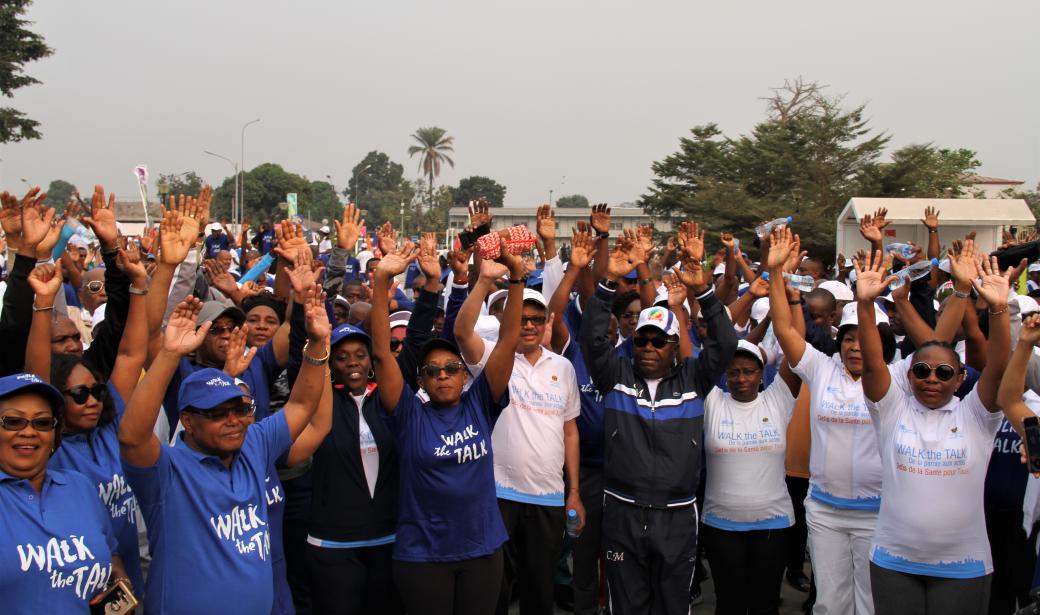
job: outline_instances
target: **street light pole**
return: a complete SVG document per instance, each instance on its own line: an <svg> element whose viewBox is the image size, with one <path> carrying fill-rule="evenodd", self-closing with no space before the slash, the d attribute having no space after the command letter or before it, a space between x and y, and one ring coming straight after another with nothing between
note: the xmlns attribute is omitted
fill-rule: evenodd
<svg viewBox="0 0 1040 615"><path fill-rule="evenodd" d="M241 176L244 172L244 136L247 127L260 121L259 117L244 124L241 130L240 149L240 160L239 171L237 172L238 198L237 197L238 205L235 222L239 224L244 210L244 177Z"/></svg>
<svg viewBox="0 0 1040 615"><path fill-rule="evenodd" d="M357 207L360 208L360 202L359 198L360 192L360 180L361 176L371 168L373 164L370 164L355 172L354 179L355 179L354 196L354 202Z"/></svg>
<svg viewBox="0 0 1040 615"><path fill-rule="evenodd" d="M329 184L332 188L336 198L332 206L330 221L337 219L337 215L336 208L338 204L338 194L330 174L325 176L327 179Z"/></svg>
<svg viewBox="0 0 1040 615"><path fill-rule="evenodd" d="M402 200L400 204L401 226L401 235L404 239L405 231L405 204Z"/></svg>
<svg viewBox="0 0 1040 615"><path fill-rule="evenodd" d="M238 173L239 169L238 164L227 157L204 149L204 153L224 160L232 166L234 172L235 182L235 191L233 195L232 210L232 222L236 228L236 232L241 232L240 224L237 220L236 213L238 210Z"/></svg>

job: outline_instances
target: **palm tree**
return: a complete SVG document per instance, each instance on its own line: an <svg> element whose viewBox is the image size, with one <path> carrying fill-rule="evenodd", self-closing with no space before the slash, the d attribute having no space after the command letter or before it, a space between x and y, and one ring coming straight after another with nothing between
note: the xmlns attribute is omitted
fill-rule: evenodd
<svg viewBox="0 0 1040 615"><path fill-rule="evenodd" d="M447 136L444 129L437 127L425 127L419 129L410 136L420 144L411 146L407 149L410 157L420 153L419 169L429 180L429 196L432 205L434 178L440 175L442 161L447 163L454 168L454 161L443 152L453 152L454 137Z"/></svg>

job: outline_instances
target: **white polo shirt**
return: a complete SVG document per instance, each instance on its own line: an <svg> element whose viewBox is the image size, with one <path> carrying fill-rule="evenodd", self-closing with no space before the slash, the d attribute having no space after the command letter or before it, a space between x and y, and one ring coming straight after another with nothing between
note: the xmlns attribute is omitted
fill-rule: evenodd
<svg viewBox="0 0 1040 615"><path fill-rule="evenodd" d="M877 440L860 381L852 378L845 369L838 354L829 357L807 344L801 360L790 368L805 381L811 392L810 420L811 432L810 467L810 496L836 508L875 511L879 509L881 500L881 464Z"/></svg>
<svg viewBox="0 0 1040 615"><path fill-rule="evenodd" d="M787 428L793 413L795 399L783 378L777 377L771 385L751 402L738 402L728 393L714 387L705 399L704 435L707 473L703 521L706 525L724 530L741 531L788 528L794 523L792 503L785 483L785 456Z"/></svg>
<svg viewBox="0 0 1040 615"><path fill-rule="evenodd" d="M962 401L955 398L938 409L927 409L910 393L894 383L881 401L866 403L874 420L882 458L884 498L877 521L870 561L881 567L907 573L949 578L976 578L992 573L993 567L985 523L983 496L985 480L995 437L1004 414L987 412L974 388Z"/></svg>
<svg viewBox="0 0 1040 615"><path fill-rule="evenodd" d="M564 423L580 415L580 400L575 370L567 359L544 348L534 366L521 354L514 354L514 365L509 384L509 404L503 411L493 428L492 442L497 498L547 506L563 506L565 502L563 475L564 457ZM480 362L469 366L474 377L482 371L494 345L485 340L485 350Z"/></svg>

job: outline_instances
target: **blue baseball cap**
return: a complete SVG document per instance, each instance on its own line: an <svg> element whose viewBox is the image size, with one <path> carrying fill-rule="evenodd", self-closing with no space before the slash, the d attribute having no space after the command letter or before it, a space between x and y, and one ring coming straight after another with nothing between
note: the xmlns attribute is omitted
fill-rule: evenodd
<svg viewBox="0 0 1040 615"><path fill-rule="evenodd" d="M361 329L355 326L347 324L337 326L332 332L331 337L330 347L334 347L341 341L349 337L355 337L359 338L366 344L371 344L370 336Z"/></svg>
<svg viewBox="0 0 1040 615"><path fill-rule="evenodd" d="M64 404L64 395L54 387L32 373L19 373L0 378L0 399L23 393L37 393L44 397L50 404L55 416L59 416Z"/></svg>
<svg viewBox="0 0 1040 615"><path fill-rule="evenodd" d="M535 286L541 286L543 283L543 269L536 269L528 273L528 279L526 285L528 289Z"/></svg>
<svg viewBox="0 0 1040 615"><path fill-rule="evenodd" d="M624 279L629 280L637 280L638 278L637 270L636 269L632 269L629 273L624 276Z"/></svg>
<svg viewBox="0 0 1040 615"><path fill-rule="evenodd" d="M178 391L178 411L183 411L189 407L201 410L209 410L229 400L244 397L253 398L234 383L235 379L220 370L213 368L205 368L195 372L183 380Z"/></svg>

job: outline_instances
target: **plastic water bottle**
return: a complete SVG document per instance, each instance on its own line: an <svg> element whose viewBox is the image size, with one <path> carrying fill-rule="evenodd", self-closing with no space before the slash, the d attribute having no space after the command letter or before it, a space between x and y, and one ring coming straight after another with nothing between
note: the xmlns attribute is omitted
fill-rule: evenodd
<svg viewBox="0 0 1040 615"><path fill-rule="evenodd" d="M908 260L914 257L916 253L915 247L909 244L903 243L891 243L886 246L886 251L889 253L896 253Z"/></svg>
<svg viewBox="0 0 1040 615"><path fill-rule="evenodd" d="M789 225L793 220L793 216L788 216L775 219L758 226L755 230L757 236L762 237L771 234L774 229L783 225Z"/></svg>
<svg viewBox="0 0 1040 615"><path fill-rule="evenodd" d="M890 290L895 290L906 284L922 278L929 274L932 268L939 266L939 260L936 258L929 260L920 261L895 273L898 278L889 285Z"/></svg>
<svg viewBox="0 0 1040 615"><path fill-rule="evenodd" d="M763 271L760 275L761 279L768 281L770 280L770 275L768 271Z"/></svg>
<svg viewBox="0 0 1040 615"><path fill-rule="evenodd" d="M59 238L52 251L52 258L56 261L60 259L67 246L68 243L72 236L77 235L89 240L92 234L90 230L85 227L74 217L65 219L65 223L60 233Z"/></svg>
<svg viewBox="0 0 1040 615"><path fill-rule="evenodd" d="M784 277L787 283L787 286L795 289L801 292L811 292L815 286L815 279L811 276L806 276L787 273L783 273Z"/></svg>
<svg viewBox="0 0 1040 615"><path fill-rule="evenodd" d="M573 538L577 538L580 534L578 530L580 520L575 509L572 508L567 510L566 525L566 533Z"/></svg>
<svg viewBox="0 0 1040 615"><path fill-rule="evenodd" d="M267 271L274 262L275 258L270 252L261 258L257 263L240 278L239 282L243 283L256 280L262 273Z"/></svg>

